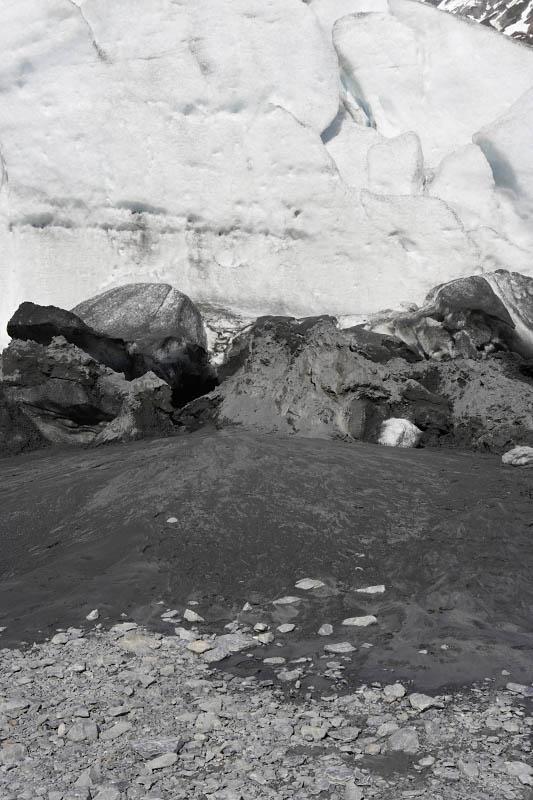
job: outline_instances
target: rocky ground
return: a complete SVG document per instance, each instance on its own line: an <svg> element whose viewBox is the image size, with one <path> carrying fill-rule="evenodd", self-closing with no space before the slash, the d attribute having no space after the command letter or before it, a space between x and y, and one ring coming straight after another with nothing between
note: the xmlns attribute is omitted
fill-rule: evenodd
<svg viewBox="0 0 533 800"><path fill-rule="evenodd" d="M109 630L84 631L85 625L55 634L50 640L26 650L2 650L0 678L0 794L4 800L90 800L173 800L194 798L224 800L327 798L331 800L426 798L433 800L512 800L531 797L533 774L531 763L532 687L510 682L500 691L489 682L450 694L431 696L414 692L401 683L362 685L348 693L340 691L333 675L331 690L317 695L302 689L296 677L301 664L290 664L274 681L234 676L203 662L200 643L216 648L221 639L180 626L177 634L148 633L131 622L120 622ZM341 674L346 654L330 665L332 673Z"/></svg>

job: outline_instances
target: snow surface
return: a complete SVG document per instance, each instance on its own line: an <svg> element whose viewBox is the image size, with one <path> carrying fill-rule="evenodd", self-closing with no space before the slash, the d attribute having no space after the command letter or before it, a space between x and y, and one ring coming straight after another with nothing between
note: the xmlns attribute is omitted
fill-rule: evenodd
<svg viewBox="0 0 533 800"><path fill-rule="evenodd" d="M262 313L362 315L406 301L420 302L431 287L453 278L500 267L531 273L533 173L530 142L533 51L489 31L411 0L221 0L215 5L209 0L6 0L0 32L0 255L0 331L22 299L68 307L116 285L141 281L168 282L198 302L214 304L248 318Z"/></svg>

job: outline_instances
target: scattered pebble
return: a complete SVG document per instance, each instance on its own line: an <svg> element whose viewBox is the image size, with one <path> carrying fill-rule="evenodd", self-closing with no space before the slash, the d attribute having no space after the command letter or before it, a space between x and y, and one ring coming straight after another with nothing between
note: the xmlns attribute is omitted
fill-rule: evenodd
<svg viewBox="0 0 533 800"><path fill-rule="evenodd" d="M278 631L283 634L293 632L295 629L295 624L291 623L284 623L277 627Z"/></svg>
<svg viewBox="0 0 533 800"><path fill-rule="evenodd" d="M374 595L377 594L381 594L385 592L385 585L377 585L375 586L371 586L357 589L356 592L364 594Z"/></svg>
<svg viewBox="0 0 533 800"><path fill-rule="evenodd" d="M348 618L343 620L342 625L346 626L365 627L377 623L377 618L372 615L368 615L362 616Z"/></svg>
<svg viewBox="0 0 533 800"><path fill-rule="evenodd" d="M324 636L328 636L332 635L333 631L333 627L331 624L325 623L326 624L322 624L318 630L318 635Z"/></svg>
<svg viewBox="0 0 533 800"><path fill-rule="evenodd" d="M316 589L325 586L324 582L320 580L308 578L305 578L298 581L295 585L296 588L306 591Z"/></svg>

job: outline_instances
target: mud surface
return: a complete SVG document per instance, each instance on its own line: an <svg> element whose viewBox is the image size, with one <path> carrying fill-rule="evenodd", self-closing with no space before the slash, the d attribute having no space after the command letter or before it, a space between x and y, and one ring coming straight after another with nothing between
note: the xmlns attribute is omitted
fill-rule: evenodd
<svg viewBox="0 0 533 800"><path fill-rule="evenodd" d="M181 612L192 599L211 632L238 618L246 600L253 605L246 619L275 625L292 621L297 629L262 648L257 658L233 657L223 668L268 678L262 659L271 656L308 656L321 666L324 644L349 640L355 647L343 676L349 686L359 681L406 679L425 690L487 678L530 681L533 658L533 472L503 467L498 457L430 449L411 451L227 430L83 451L53 451L3 460L0 467L0 626L7 626L0 640L4 647L42 639L60 626L85 623L85 615L99 607L101 624L114 624L121 612L141 624L171 633L173 628L161 621L159 600ZM372 614L379 621L366 629L341 626L343 618ZM294 589L295 581L304 577L319 578L326 586L309 592ZM385 594L367 598L355 589L384 583ZM298 595L301 602L283 607L271 603L283 595ZM333 636L316 636L323 622L334 625ZM503 668L513 677L500 677Z"/></svg>

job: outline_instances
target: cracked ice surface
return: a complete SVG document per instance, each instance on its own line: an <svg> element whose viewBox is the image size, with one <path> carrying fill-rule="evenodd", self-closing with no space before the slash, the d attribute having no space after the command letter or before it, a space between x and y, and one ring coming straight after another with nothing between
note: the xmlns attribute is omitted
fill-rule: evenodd
<svg viewBox="0 0 533 800"><path fill-rule="evenodd" d="M531 126L515 102L533 83L533 53L492 33L408 0L312 0L162 0L19 0L4 10L0 36L0 254L0 328L23 299L68 306L114 285L141 280L169 282L199 301L217 303L250 316L262 313L355 315L422 298L431 287L450 278L500 266L529 271L531 171L519 155ZM510 153L516 184L502 179L502 147ZM478 190L464 179L464 166L479 184Z"/></svg>

